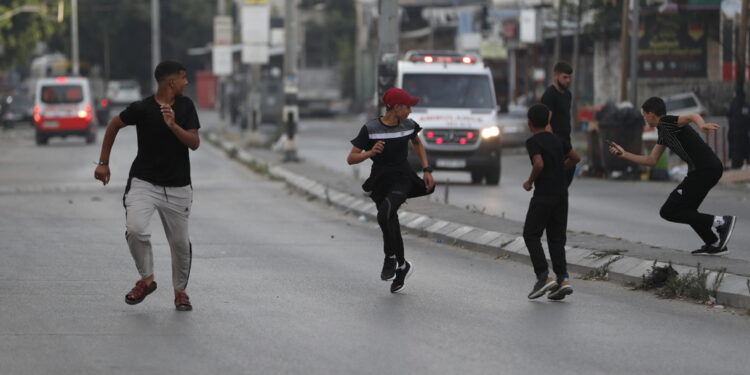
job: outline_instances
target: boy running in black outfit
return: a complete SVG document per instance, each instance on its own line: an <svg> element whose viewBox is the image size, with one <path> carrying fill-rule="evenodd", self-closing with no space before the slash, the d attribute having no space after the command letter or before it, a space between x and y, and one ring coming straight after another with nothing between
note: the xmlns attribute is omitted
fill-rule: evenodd
<svg viewBox="0 0 750 375"><path fill-rule="evenodd" d="M419 100L408 95L404 90L393 88L386 91L382 99L387 108L384 116L368 121L361 129L357 137L351 141L353 146L347 158L348 164L357 164L371 158L373 162L370 176L363 185L364 190L371 193L370 197L376 203L378 211L378 222L383 233L385 257L381 277L383 281L393 280L390 290L393 294L403 289L405 280L413 271L412 264L405 259L397 209L409 198L431 194L434 190L434 183L425 150L418 136L421 127L412 120L408 119L411 109ZM422 165L424 180L418 177L407 161L409 143L411 143Z"/></svg>
<svg viewBox="0 0 750 375"><path fill-rule="evenodd" d="M540 297L549 291L548 299L561 300L573 292L568 279L565 251L568 208L568 183L565 170L575 166L581 160L576 152L571 149L570 143L563 142L552 133L549 125L550 117L550 110L544 104L536 104L528 109L528 125L533 135L526 142L526 147L533 166L529 179L523 184L523 188L529 192L534 185L534 193L530 202L524 226L523 237L530 256L537 280L527 298L532 299ZM551 263L557 279L549 277L548 267L541 241L542 233L546 230Z"/></svg>
<svg viewBox="0 0 750 375"><path fill-rule="evenodd" d="M702 117L697 114L678 116L666 116L666 106L661 98L651 97L642 104L642 113L649 126L657 128L658 136L657 143L648 156L638 155L627 152L620 146L615 143L610 144L609 150L612 154L642 165L654 166L664 151L668 147L688 164L688 174L669 196L660 211L661 217L668 221L690 225L705 243L702 247L692 252L693 255L723 255L728 253L727 245L736 221L736 216L716 216L698 212L699 207L712 187L718 182L723 173L723 165L713 151L688 124L692 122L701 130L707 133L718 129L719 125L712 123L705 123Z"/></svg>

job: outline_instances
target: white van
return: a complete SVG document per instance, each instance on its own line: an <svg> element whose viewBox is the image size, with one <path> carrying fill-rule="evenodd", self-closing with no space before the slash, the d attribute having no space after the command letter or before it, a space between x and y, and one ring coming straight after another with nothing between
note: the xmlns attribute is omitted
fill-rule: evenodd
<svg viewBox="0 0 750 375"><path fill-rule="evenodd" d="M33 118L36 129L36 144L41 145L47 144L48 138L53 137L83 136L88 144L95 143L98 128L96 118L93 113L94 105L88 79L79 77L59 77L55 78L42 78L37 81L34 96Z"/></svg>
<svg viewBox="0 0 750 375"><path fill-rule="evenodd" d="M398 65L396 85L406 91L411 95L420 98L418 105L412 108L411 118L417 122L424 130L419 135L426 149L430 165L437 170L449 170L470 171L472 183L481 183L484 179L488 185L497 185L500 179L501 161L501 139L500 129L497 124L497 108L493 80L489 68L485 67L478 57L449 51L409 51ZM410 155L410 161L415 168L419 168L419 162L415 155Z"/></svg>

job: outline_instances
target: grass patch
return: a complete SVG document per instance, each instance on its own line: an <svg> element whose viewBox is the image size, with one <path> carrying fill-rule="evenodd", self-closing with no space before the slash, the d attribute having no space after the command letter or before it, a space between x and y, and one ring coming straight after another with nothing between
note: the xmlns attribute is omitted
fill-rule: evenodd
<svg viewBox="0 0 750 375"><path fill-rule="evenodd" d="M690 299L695 300L701 303L714 303L718 290L726 273L726 267L718 270L713 280L708 280L711 272L698 264L697 269L681 275L673 268L671 263L665 266L657 267L655 261L648 275L644 275L641 284L634 289L647 290L656 290L657 295L664 298L673 298Z"/></svg>
<svg viewBox="0 0 750 375"><path fill-rule="evenodd" d="M608 250L596 251L586 257L588 258L592 258L599 259L603 258L607 256L619 256L623 254L625 252L627 252L627 250L615 249L612 249Z"/></svg>
<svg viewBox="0 0 750 375"><path fill-rule="evenodd" d="M617 255L608 260L605 264L590 271L581 278L584 280L592 280L609 281L609 267L615 262L623 258L621 255Z"/></svg>
<svg viewBox="0 0 750 375"><path fill-rule="evenodd" d="M467 205L466 204L465 209L473 213L477 213L484 214L486 210L486 207L481 207L481 208L473 204L469 205Z"/></svg>

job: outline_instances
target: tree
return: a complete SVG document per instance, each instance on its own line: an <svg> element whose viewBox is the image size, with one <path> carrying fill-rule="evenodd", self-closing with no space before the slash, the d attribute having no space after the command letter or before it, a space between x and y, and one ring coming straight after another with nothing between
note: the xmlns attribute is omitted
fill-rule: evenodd
<svg viewBox="0 0 750 375"><path fill-rule="evenodd" d="M38 43L62 34L66 29L64 24L55 22L46 12L24 12L0 21L0 45L3 49L0 53L0 68L7 68L13 66L29 66ZM33 0L3 0L0 5L0 14L4 14L25 5L36 5L48 9L56 9L57 1Z"/></svg>
<svg viewBox="0 0 750 375"><path fill-rule="evenodd" d="M82 73L86 74L94 65L105 69L108 61L110 77L114 79L138 79L144 87L148 87L153 77L151 62L151 19L150 0L113 1L109 0L78 0L79 40ZM66 0L64 22L58 23L40 14L32 13L19 14L9 20L0 21L0 42L4 48L4 54L0 55L0 68L29 66L38 42L46 42L49 51L59 51L69 56L71 48L70 27L70 0ZM212 39L212 20L215 13L215 1L197 0L162 1L160 2L162 47L162 58L182 61L190 70L202 67L201 62L187 57L187 48L203 46ZM56 9L58 0L0 0L4 4L0 6L0 14L21 5L47 5L47 9Z"/></svg>

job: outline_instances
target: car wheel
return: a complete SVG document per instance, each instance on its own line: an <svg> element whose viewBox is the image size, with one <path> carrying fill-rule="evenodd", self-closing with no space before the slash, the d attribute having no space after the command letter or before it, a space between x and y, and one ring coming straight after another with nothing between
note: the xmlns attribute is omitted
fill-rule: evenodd
<svg viewBox="0 0 750 375"><path fill-rule="evenodd" d="M48 138L46 135L42 134L38 131L37 130L35 138L37 146L38 145L46 145L48 142Z"/></svg>
<svg viewBox="0 0 750 375"><path fill-rule="evenodd" d="M500 159L498 156L497 164L490 167L486 171L486 184L495 186L499 184L501 172L501 164Z"/></svg>
<svg viewBox="0 0 750 375"><path fill-rule="evenodd" d="M481 184L484 177L484 174L480 171L476 170L472 170L471 173L471 180L472 184Z"/></svg>
<svg viewBox="0 0 750 375"><path fill-rule="evenodd" d="M500 172L499 165L497 169L491 169L487 170L486 179L486 184L489 185L493 185L495 186L499 184L500 178Z"/></svg>

